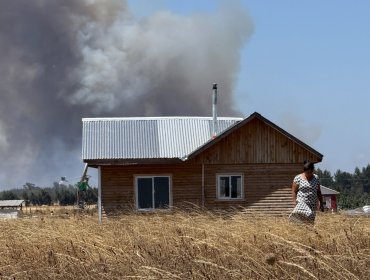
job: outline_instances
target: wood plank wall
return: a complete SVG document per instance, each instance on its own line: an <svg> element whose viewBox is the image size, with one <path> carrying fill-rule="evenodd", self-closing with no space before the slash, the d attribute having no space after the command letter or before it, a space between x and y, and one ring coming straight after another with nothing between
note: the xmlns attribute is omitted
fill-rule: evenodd
<svg viewBox="0 0 370 280"><path fill-rule="evenodd" d="M322 160L307 149L290 139L279 131L260 120L256 118L218 142L193 159L195 162L209 164L231 164L254 163L258 164L263 163L302 163L306 159L316 163Z"/></svg>
<svg viewBox="0 0 370 280"><path fill-rule="evenodd" d="M242 165L204 165L205 175L205 208L212 208L249 207L271 195L284 194L281 198L290 203L291 199L290 191L291 183L295 175L301 172L302 164L246 164ZM185 163L180 165L130 166L102 166L102 204L106 213L115 211L135 208L135 190L134 181L135 175L171 175L172 179L172 198L174 207L187 207L192 204L202 206L202 166L198 164L189 164ZM227 201L217 199L217 185L216 180L217 174L234 174L237 173L243 175L243 185L245 197L241 200Z"/></svg>
<svg viewBox="0 0 370 280"><path fill-rule="evenodd" d="M291 204L291 186L294 176L302 172L302 164L259 164L255 165L251 164L245 165L205 165L205 194L206 202L205 206L209 208L227 208L231 206L248 208L258 202L265 200L266 197L271 196L280 196L282 200L285 200L287 204ZM217 187L216 182L217 174L232 174L235 173L243 174L244 192L244 199L231 201L217 200Z"/></svg>
<svg viewBox="0 0 370 280"><path fill-rule="evenodd" d="M179 207L185 204L192 204L201 205L201 199L202 195L201 190L201 175L202 169L201 165L192 165L184 163L180 165L161 165L129 166L101 166L102 178L102 204L105 212L111 212L116 210L135 209L135 184L134 179L136 175L171 175L172 181L172 185L173 205Z"/></svg>

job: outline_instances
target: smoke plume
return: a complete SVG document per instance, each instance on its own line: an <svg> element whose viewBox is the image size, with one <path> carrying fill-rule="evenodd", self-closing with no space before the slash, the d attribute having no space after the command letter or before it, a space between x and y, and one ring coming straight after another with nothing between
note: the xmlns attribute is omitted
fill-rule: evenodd
<svg viewBox="0 0 370 280"><path fill-rule="evenodd" d="M39 184L49 184L62 175L73 177L80 175L82 167L80 156L81 142L81 117L186 115L210 115L211 84L218 81L220 90L219 107L220 115L234 116L239 114L234 107L232 92L239 68L240 50L253 29L245 10L236 2L228 3L212 14L181 16L168 12L158 12L148 17L138 20L131 14L124 0L62 0L2 0L0 4L0 158L0 188L18 186L26 181L32 181Z"/></svg>
<svg viewBox="0 0 370 280"><path fill-rule="evenodd" d="M309 145L313 145L320 137L322 128L319 124L315 123L310 123L306 121L302 118L294 113L290 113L286 112L281 115L281 120L280 122L282 127L292 134L300 139Z"/></svg>

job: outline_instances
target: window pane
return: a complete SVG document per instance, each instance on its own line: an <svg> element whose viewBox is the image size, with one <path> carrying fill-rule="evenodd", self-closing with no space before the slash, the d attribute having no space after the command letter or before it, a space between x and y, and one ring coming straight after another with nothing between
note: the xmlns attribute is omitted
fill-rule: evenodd
<svg viewBox="0 0 370 280"><path fill-rule="evenodd" d="M241 180L241 176L231 176L231 198L240 198L242 197Z"/></svg>
<svg viewBox="0 0 370 280"><path fill-rule="evenodd" d="M229 177L220 177L219 187L220 191L219 197L223 198L225 197L229 197L230 195L230 186Z"/></svg>
<svg viewBox="0 0 370 280"><path fill-rule="evenodd" d="M169 178L167 177L154 177L154 186L155 208L168 208L169 206Z"/></svg>
<svg viewBox="0 0 370 280"><path fill-rule="evenodd" d="M152 178L138 178L137 182L138 186L138 208L141 209L153 208L152 189Z"/></svg>

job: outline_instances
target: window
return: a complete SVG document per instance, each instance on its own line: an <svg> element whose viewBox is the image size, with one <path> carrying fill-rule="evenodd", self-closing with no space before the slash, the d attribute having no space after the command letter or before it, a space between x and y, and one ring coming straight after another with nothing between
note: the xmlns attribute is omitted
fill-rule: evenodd
<svg viewBox="0 0 370 280"><path fill-rule="evenodd" d="M242 175L219 175L217 176L217 180L218 198L221 199L242 199L243 197L243 190Z"/></svg>
<svg viewBox="0 0 370 280"><path fill-rule="evenodd" d="M170 204L170 176L141 176L136 178L136 205L138 209L154 209L169 208Z"/></svg>

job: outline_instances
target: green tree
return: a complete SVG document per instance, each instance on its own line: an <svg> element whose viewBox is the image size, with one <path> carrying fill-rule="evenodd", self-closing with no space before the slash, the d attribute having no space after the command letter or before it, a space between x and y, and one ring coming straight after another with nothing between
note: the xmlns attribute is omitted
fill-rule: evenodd
<svg viewBox="0 0 370 280"><path fill-rule="evenodd" d="M320 184L327 187L333 187L334 183L333 176L332 176L330 171L326 170L322 170L318 168L316 171L316 173L318 176L320 180Z"/></svg>
<svg viewBox="0 0 370 280"><path fill-rule="evenodd" d="M31 204L34 205L39 205L39 202L38 195L36 195L32 190L30 193L29 199Z"/></svg>
<svg viewBox="0 0 370 280"><path fill-rule="evenodd" d="M97 203L98 197L98 192L97 188L89 188L86 190L85 199L86 203L88 204L92 204Z"/></svg>
<svg viewBox="0 0 370 280"><path fill-rule="evenodd" d="M51 205L52 201L51 197L47 190L46 189L42 189L39 195L39 203L42 205Z"/></svg>
<svg viewBox="0 0 370 280"><path fill-rule="evenodd" d="M28 206L30 202L29 200L29 196L27 191L23 191L22 195L22 199L25 200L26 206Z"/></svg>
<svg viewBox="0 0 370 280"><path fill-rule="evenodd" d="M18 196L12 191L3 191L1 194L1 200L16 200L20 199L19 196Z"/></svg>
<svg viewBox="0 0 370 280"><path fill-rule="evenodd" d="M63 188L59 193L59 201L60 205L74 205L77 201L76 194L76 190L68 188Z"/></svg>

